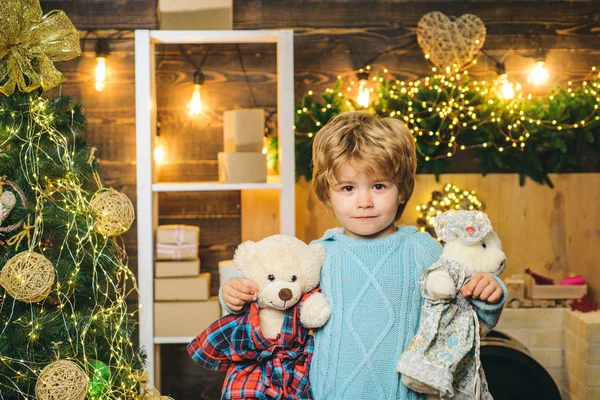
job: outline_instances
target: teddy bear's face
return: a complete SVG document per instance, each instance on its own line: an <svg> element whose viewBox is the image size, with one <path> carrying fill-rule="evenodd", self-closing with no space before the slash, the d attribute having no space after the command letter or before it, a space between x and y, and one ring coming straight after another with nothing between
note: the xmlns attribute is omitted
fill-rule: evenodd
<svg viewBox="0 0 600 400"><path fill-rule="evenodd" d="M465 244L458 240L452 240L446 243L443 250L442 256L448 259L455 260L465 267L475 272L480 271L487 272L498 276L504 270L506 263L506 257L502 250L501 242L498 236L494 231L489 231L480 242L472 244Z"/></svg>
<svg viewBox="0 0 600 400"><path fill-rule="evenodd" d="M311 291L317 286L320 279L320 272L325 256L325 250L320 246L309 246L300 240L293 237L281 235L274 235L255 243L250 241L244 243L239 246L234 256L234 261L244 276L257 284L259 288L258 296L259 308L269 307L281 310L286 309L296 304L304 293Z"/></svg>

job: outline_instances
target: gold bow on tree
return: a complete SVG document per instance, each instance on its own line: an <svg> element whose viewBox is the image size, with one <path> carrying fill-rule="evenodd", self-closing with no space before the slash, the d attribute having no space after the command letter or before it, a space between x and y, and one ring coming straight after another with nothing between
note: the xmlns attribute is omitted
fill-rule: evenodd
<svg viewBox="0 0 600 400"><path fill-rule="evenodd" d="M0 0L0 92L9 97L14 91L17 85L20 91L29 92L41 86L45 90L52 88L64 81L64 77L54 66L53 62L69 60L81 54L78 32L64 12L56 10L42 16L42 10L38 0Z"/></svg>

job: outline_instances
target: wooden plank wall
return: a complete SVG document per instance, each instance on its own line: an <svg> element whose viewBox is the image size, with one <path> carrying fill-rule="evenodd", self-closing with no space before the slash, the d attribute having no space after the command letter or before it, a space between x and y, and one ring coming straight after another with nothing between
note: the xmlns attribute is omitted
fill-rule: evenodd
<svg viewBox="0 0 600 400"><path fill-rule="evenodd" d="M357 69L367 61L377 56L374 68L386 67L396 79L409 80L429 75L431 71L415 38L417 23L424 14L434 11L456 16L468 13L479 16L487 26L487 36L483 49L495 58L504 60L509 76L524 84L526 76L532 65L539 37L547 54L547 65L551 73L550 84L581 80L598 60L600 52L600 10L595 1L503 1L485 0L463 1L454 0L444 1L399 0L385 1L340 0L336 1L292 0L284 2L272 0L233 0L233 29L295 29L295 69L297 98L312 89L319 92L333 85L339 74L345 79L355 79ZM495 76L495 62L483 55L471 72L481 80ZM551 85L538 92L543 94Z"/></svg>

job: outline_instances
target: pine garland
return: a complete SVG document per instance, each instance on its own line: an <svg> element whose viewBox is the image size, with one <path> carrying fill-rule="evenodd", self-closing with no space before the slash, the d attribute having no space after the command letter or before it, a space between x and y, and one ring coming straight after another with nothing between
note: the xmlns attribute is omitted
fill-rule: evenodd
<svg viewBox="0 0 600 400"><path fill-rule="evenodd" d="M419 162L419 172L434 173L437 177L448 170L454 156L461 151L470 151L477 159L481 173L508 172L519 174L522 186L527 176L537 182L553 186L548 174L597 168L600 154L600 76L594 68L590 75L591 79L576 87L569 82L568 88L557 86L545 99L521 94L510 100L503 99L500 90L501 81L474 81L466 71L450 76L436 75L411 82L385 78L380 74L373 78L375 98L365 110L345 93L350 93L339 78L335 87L317 96L311 91L297 102L295 120L296 140L296 174L310 180L312 176L312 139L315 133L334 116L342 112L361 109L383 116L401 119L406 123L415 137Z"/></svg>

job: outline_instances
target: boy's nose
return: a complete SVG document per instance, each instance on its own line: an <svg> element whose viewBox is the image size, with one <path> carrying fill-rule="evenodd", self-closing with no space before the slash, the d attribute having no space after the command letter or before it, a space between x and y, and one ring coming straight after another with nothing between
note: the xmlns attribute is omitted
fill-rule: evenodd
<svg viewBox="0 0 600 400"><path fill-rule="evenodd" d="M358 208L372 208L373 206L373 202L370 196L368 195L362 195L358 200L357 204Z"/></svg>

